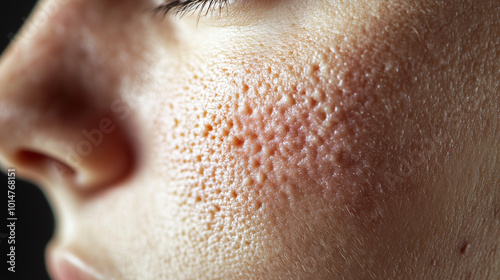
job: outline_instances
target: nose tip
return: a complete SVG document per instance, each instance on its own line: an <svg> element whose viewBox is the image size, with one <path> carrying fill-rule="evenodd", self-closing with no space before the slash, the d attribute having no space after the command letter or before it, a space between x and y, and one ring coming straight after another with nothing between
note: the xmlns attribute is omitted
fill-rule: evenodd
<svg viewBox="0 0 500 280"><path fill-rule="evenodd" d="M16 64L14 54L4 59L0 65L0 165L4 168L15 167L19 175L43 186L56 185L63 185L82 192L93 192L105 189L128 177L134 169L136 162L135 143L129 129L131 114L123 115L129 111L124 102L117 107L117 82L111 70L88 63L84 65L73 59L70 64L68 57L76 57L69 51L63 56L53 48L48 47L37 55ZM93 73L101 82L97 82L88 73Z"/></svg>
<svg viewBox="0 0 500 280"><path fill-rule="evenodd" d="M107 110L90 102L81 102L73 105L70 97L63 98L58 94L58 100L45 100L57 96L52 94L43 94L43 99L36 102L21 97L21 92L10 99L10 109L0 113L0 135L4 135L0 141L0 162L5 168L15 167L20 175L44 185L65 185L79 191L91 192L105 188L127 177L133 169L135 162L135 156L133 142L126 128L126 123L116 116L111 107ZM70 107L80 105L72 111ZM92 108L81 108L88 105Z"/></svg>
<svg viewBox="0 0 500 280"><path fill-rule="evenodd" d="M2 160L4 165L15 167L20 175L44 185L50 184L66 185L81 191L89 192L104 188L126 177L133 168L135 160L132 146L127 142L128 137L117 124L114 124L111 118L105 117L100 120L100 125L90 126L79 131L73 130L75 135L64 138L62 133L60 139L47 139L52 136L37 134L24 141L13 139L14 144L1 145ZM55 131L53 135L59 135ZM52 134L50 130L46 132Z"/></svg>

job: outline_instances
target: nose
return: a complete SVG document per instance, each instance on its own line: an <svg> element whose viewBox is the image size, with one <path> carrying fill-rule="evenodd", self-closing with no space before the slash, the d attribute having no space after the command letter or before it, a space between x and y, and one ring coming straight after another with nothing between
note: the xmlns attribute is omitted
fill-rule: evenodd
<svg viewBox="0 0 500 280"><path fill-rule="evenodd" d="M84 1L65 1L65 7L57 7L43 26L28 26L24 29L33 28L37 29L29 39L21 34L0 60L0 165L4 168L15 167L19 174L42 185L63 185L75 190L86 192L92 192L105 189L126 178L133 171L136 157L132 135L129 130L130 116L125 115L124 103L119 99L120 76L115 65L111 63L113 56L105 46L96 43L102 41L98 34L89 34L87 22L76 15L85 14ZM66 9L73 9L71 13Z"/></svg>

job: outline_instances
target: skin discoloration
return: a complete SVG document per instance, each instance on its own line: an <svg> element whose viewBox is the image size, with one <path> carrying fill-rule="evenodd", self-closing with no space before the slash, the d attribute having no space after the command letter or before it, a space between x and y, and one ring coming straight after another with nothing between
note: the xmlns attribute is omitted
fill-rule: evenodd
<svg viewBox="0 0 500 280"><path fill-rule="evenodd" d="M427 122L425 114L409 117L403 109L414 105L418 100L411 96L418 73L425 67L427 49L408 24L393 25L383 20L370 23L365 32L347 33L317 41L304 38L290 38L274 47L271 57L262 43L248 54L236 49L237 60L231 57L220 60L216 66L207 66L210 72L223 74L214 76L209 74L206 81L203 75L200 82L208 93L204 93L207 109L197 125L202 127L209 123L211 129L203 131L202 150L208 151L207 158L225 159L236 175L228 189L236 188L240 192L258 192L268 200L273 200L283 185L299 185L301 195L315 195L336 204L361 209L367 205L367 196L382 197L412 186L390 186L384 176L387 171L400 176L398 169L416 136L402 130L400 122L412 122L421 125ZM410 47L394 49L397 44ZM415 24L415 18L404 19ZM411 181L406 176L401 184ZM228 185L219 181L213 185ZM263 183L261 178L265 174L266 178ZM429 19L422 16L421 21Z"/></svg>

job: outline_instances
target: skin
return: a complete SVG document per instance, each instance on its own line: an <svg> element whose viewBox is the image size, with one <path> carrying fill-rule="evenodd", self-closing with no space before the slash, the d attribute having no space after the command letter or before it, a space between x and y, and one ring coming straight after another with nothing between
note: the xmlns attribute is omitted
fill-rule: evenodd
<svg viewBox="0 0 500 280"><path fill-rule="evenodd" d="M0 133L11 137L0 140L0 157L3 168L15 166L20 174L40 184L53 207L57 220L57 232L48 248L49 259L56 263L69 251L107 279L498 279L500 275L500 127L499 118L500 32L499 1L362 0L350 1L237 1L222 12L198 19L196 15L156 17L149 12L161 1L121 1L41 0L30 20L0 61Z"/></svg>

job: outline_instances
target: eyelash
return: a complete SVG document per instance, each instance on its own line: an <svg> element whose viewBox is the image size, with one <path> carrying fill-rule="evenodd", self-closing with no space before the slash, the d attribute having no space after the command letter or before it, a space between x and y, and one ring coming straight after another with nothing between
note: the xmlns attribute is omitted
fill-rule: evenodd
<svg viewBox="0 0 500 280"><path fill-rule="evenodd" d="M164 16L171 14L181 17L191 12L199 11L200 12L199 16L206 16L209 12L213 12L214 10L218 8L220 13L222 10L222 8L226 7L231 4L235 0L170 0L154 9L154 14L160 14ZM202 15L202 12L206 9L206 13Z"/></svg>

